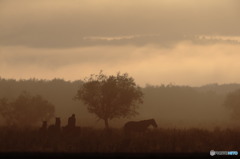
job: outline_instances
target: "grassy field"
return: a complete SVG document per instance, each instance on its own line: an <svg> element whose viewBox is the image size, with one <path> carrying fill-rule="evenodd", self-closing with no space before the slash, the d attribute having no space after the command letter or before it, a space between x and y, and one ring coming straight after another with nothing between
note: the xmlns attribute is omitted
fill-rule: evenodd
<svg viewBox="0 0 240 159"><path fill-rule="evenodd" d="M125 134L121 129L113 129L109 131L99 130L101 129L81 128L80 132L68 134L62 132L54 134L49 133L45 134L39 133L39 130L28 129L20 130L5 128L0 128L0 151L3 152L65 152L80 153L84 152L91 153L99 152L104 153L120 152L135 153L171 153L176 152L183 153L208 152L211 150L225 151L232 150L240 150L240 132L236 130L229 130L231 129L221 130L217 129L213 131L208 131L208 130L192 128L193 129L156 129L145 133Z"/></svg>

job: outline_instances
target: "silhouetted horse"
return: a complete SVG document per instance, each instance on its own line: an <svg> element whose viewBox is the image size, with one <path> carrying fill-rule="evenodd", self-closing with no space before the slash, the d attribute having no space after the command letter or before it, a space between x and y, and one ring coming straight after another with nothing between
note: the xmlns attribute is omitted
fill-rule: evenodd
<svg viewBox="0 0 240 159"><path fill-rule="evenodd" d="M72 114L72 116L68 118L68 123L67 128L68 126L71 130L71 128L75 128L76 126L76 121L75 114Z"/></svg>
<svg viewBox="0 0 240 159"><path fill-rule="evenodd" d="M150 120L135 121L131 121L127 122L124 126L124 131L127 132L145 132L148 128L151 125L156 128L157 126L157 125L154 119L148 119Z"/></svg>
<svg viewBox="0 0 240 159"><path fill-rule="evenodd" d="M60 133L61 129L61 122L60 118L56 118L55 123L55 125L50 125L48 128L48 132L50 133L57 134L55 133Z"/></svg>
<svg viewBox="0 0 240 159"><path fill-rule="evenodd" d="M68 118L68 122L67 126L63 127L63 133L66 135L76 135L80 133L81 129L80 127L76 126L76 121L75 114L72 114L72 116Z"/></svg>
<svg viewBox="0 0 240 159"><path fill-rule="evenodd" d="M40 133L46 133L47 129L47 121L43 121L42 124L41 128L39 130Z"/></svg>

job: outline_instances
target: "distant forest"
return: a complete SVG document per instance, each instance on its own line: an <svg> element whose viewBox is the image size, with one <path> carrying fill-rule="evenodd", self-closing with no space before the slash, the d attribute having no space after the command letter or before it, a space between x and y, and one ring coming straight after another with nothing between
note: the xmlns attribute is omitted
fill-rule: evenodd
<svg viewBox="0 0 240 159"><path fill-rule="evenodd" d="M140 113L137 116L130 119L114 119L111 123L111 127L122 127L127 120L139 120L153 118L157 121L159 127L170 128L184 128L195 127L202 128L231 127L238 124L232 120L231 121L230 112L223 104L227 94L240 88L240 84L225 84L221 85L215 84L210 84L199 87L182 86L172 85L173 84L165 85L159 85L161 86L146 85L142 90L144 94L144 103L136 110ZM69 116L74 113L76 114L77 124L79 126L100 128L98 127L103 127L103 123L99 121L93 114L88 113L87 109L81 102L72 100L83 83L83 81L79 80L71 82L72 81L66 81L62 79L44 80L35 79L21 80L8 79L0 78L0 98L16 99L21 92L25 91L33 95L39 95L51 102L55 107L55 117L60 117L62 121L62 125L65 125ZM54 118L49 122L54 123ZM3 124L1 117L0 123Z"/></svg>

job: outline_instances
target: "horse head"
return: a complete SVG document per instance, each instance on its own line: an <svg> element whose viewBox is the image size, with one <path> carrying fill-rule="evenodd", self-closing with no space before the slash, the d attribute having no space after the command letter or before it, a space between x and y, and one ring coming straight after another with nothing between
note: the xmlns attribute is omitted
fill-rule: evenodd
<svg viewBox="0 0 240 159"><path fill-rule="evenodd" d="M150 119L151 123L153 126L153 127L157 128L158 126L155 120L154 119Z"/></svg>

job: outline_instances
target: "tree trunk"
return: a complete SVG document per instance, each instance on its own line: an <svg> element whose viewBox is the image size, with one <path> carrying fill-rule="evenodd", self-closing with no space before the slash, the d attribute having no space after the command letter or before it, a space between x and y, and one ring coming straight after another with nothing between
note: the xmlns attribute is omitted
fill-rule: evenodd
<svg viewBox="0 0 240 159"><path fill-rule="evenodd" d="M108 119L104 119L105 125L105 129L109 129L109 126Z"/></svg>

